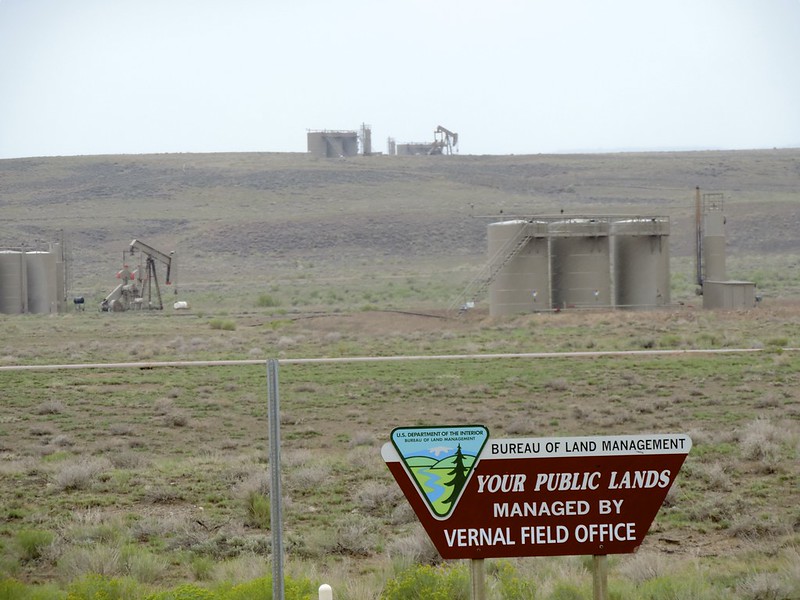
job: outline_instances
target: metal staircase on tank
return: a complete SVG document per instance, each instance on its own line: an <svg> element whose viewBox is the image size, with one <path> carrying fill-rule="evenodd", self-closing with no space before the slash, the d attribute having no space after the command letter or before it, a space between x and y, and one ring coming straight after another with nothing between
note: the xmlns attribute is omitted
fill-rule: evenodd
<svg viewBox="0 0 800 600"><path fill-rule="evenodd" d="M469 303L478 301L504 267L519 254L533 236L528 227L523 227L517 235L511 238L499 249L493 255L476 276L455 299L448 308L448 312L458 311L459 316L466 312L471 307Z"/></svg>

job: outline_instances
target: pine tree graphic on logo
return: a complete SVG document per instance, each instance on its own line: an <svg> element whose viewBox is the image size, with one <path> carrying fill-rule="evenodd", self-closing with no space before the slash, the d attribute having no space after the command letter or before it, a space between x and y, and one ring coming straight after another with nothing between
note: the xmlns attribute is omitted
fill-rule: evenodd
<svg viewBox="0 0 800 600"><path fill-rule="evenodd" d="M443 504L453 506L460 494L467 480L468 470L464 464L464 457L459 443L455 457L455 463L454 467L448 474L451 478L447 486L451 488L451 493L443 502Z"/></svg>
<svg viewBox="0 0 800 600"><path fill-rule="evenodd" d="M445 519L452 513L476 465L489 434L487 428L479 425L449 426L405 427L393 429L391 439L411 479L433 515L436 519Z"/></svg>

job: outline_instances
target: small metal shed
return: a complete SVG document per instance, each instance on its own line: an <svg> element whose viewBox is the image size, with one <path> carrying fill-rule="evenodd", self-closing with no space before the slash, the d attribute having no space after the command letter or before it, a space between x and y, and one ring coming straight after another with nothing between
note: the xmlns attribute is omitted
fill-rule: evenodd
<svg viewBox="0 0 800 600"><path fill-rule="evenodd" d="M705 281L703 284L703 309L748 309L756 306L755 282L730 280L728 281Z"/></svg>

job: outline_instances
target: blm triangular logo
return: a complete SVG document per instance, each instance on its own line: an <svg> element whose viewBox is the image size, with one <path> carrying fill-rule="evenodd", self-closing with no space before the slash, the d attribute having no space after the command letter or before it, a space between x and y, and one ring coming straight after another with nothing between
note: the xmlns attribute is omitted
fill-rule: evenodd
<svg viewBox="0 0 800 600"><path fill-rule="evenodd" d="M391 440L410 477L435 518L446 519L456 506L466 485L470 478L489 435L488 428L478 425L462 426L400 427L391 432Z"/></svg>

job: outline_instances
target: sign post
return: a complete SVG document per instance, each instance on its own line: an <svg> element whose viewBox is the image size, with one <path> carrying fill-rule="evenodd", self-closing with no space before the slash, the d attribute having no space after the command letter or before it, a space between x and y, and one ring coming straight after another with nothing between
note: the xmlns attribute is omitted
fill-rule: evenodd
<svg viewBox="0 0 800 600"><path fill-rule="evenodd" d="M608 564L607 555L593 555L593 567L592 571L593 579L593 600L608 600L608 590L607 586L608 572Z"/></svg>
<svg viewBox="0 0 800 600"><path fill-rule="evenodd" d="M472 600L486 600L485 569L484 559L471 559L470 564L471 586L471 596Z"/></svg>
<svg viewBox="0 0 800 600"><path fill-rule="evenodd" d="M606 598L607 554L631 553L638 549L692 446L691 438L682 434L660 434L521 439L490 439L486 426L399 427L392 431L391 442L383 446L381 455L443 559L472 559L535 556L590 555L594 557L595 598ZM473 575L479 570L473 563Z"/></svg>

